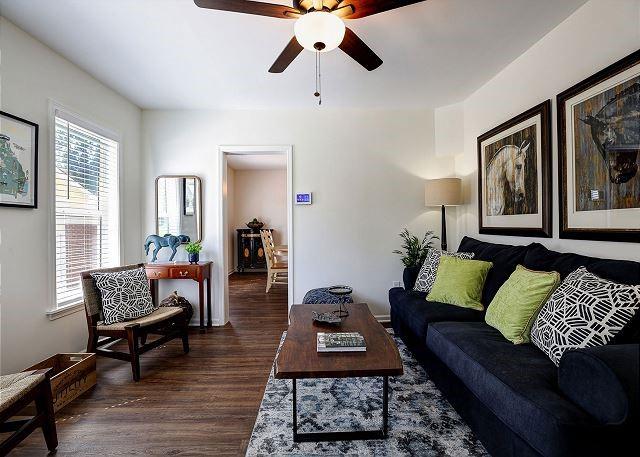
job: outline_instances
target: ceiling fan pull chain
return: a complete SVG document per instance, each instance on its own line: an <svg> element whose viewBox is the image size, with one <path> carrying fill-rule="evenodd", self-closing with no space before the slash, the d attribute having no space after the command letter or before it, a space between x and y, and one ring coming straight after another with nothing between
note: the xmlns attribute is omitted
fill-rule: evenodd
<svg viewBox="0 0 640 457"><path fill-rule="evenodd" d="M322 93L321 80L321 55L319 51L318 54L318 92L320 93L319 100L319 105L323 104L322 103L322 98L321 91Z"/></svg>
<svg viewBox="0 0 640 457"><path fill-rule="evenodd" d="M321 79L320 56L320 52L316 51L316 85L316 90L314 94L315 97L318 97L319 101L319 105L321 105L322 101L321 94Z"/></svg>

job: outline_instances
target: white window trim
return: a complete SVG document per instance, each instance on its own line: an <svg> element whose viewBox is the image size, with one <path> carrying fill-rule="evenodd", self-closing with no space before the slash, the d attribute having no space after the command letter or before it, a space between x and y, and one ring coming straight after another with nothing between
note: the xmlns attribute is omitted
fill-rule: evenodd
<svg viewBox="0 0 640 457"><path fill-rule="evenodd" d="M50 212L49 210L48 263L50 270L48 276L49 301L51 308L45 313L49 320L53 320L73 314L84 309L84 305L82 301L65 305L57 308L56 299L56 246L55 229L56 225L55 202L56 198L55 187L55 120L56 112L62 112L65 118L78 125L93 131L118 143L118 171L117 192L119 201L118 216L119 256L121 263L123 258L123 205L123 187L122 183L123 167L123 155L124 145L121 134L114 129L106 128L96 122L89 116L82 114L52 99L49 99L49 155L48 170L50 199L49 197Z"/></svg>
<svg viewBox="0 0 640 457"><path fill-rule="evenodd" d="M75 313L84 310L84 303L77 303L75 304L68 305L58 308L52 309L46 312L46 316L47 316L49 320L53 320L61 318ZM55 296L55 290L54 293Z"/></svg>

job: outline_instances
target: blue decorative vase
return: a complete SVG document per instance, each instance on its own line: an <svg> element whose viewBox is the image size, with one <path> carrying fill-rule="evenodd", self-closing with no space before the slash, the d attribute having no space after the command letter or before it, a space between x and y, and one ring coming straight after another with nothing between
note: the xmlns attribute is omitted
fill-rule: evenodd
<svg viewBox="0 0 640 457"><path fill-rule="evenodd" d="M199 261L199 253L189 253L188 256L189 263L193 264L197 264Z"/></svg>

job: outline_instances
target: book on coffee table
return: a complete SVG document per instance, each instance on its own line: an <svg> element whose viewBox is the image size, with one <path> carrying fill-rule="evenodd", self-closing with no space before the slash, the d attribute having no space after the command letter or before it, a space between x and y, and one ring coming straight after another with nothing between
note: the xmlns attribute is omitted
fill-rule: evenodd
<svg viewBox="0 0 640 457"><path fill-rule="evenodd" d="M366 351L366 344L363 336L357 332L347 332L329 333L319 332L317 335L317 352L362 352Z"/></svg>

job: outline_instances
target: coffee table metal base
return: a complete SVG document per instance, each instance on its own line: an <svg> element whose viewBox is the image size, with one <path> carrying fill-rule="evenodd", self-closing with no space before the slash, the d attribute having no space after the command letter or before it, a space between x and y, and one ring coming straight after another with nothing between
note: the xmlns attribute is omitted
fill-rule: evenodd
<svg viewBox="0 0 640 457"><path fill-rule="evenodd" d="M297 423L297 397L296 388L297 380L292 378L293 386L293 436L294 442L340 441L341 440L358 440L381 439L386 439L388 435L388 376L383 376L383 397L382 420L383 422L382 429L378 430L346 431L320 432L299 433Z"/></svg>

